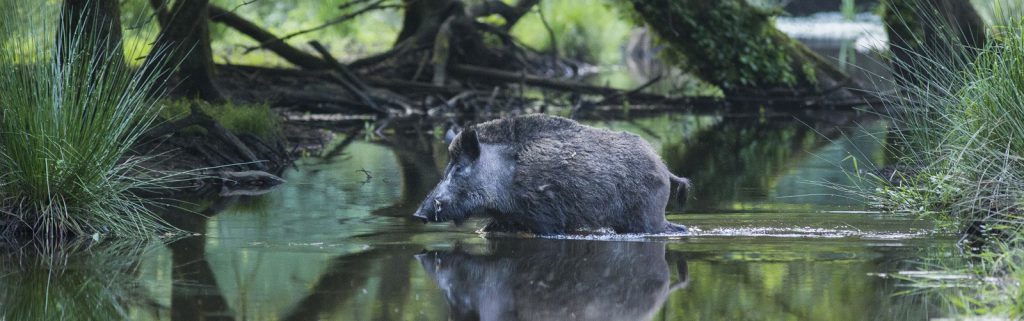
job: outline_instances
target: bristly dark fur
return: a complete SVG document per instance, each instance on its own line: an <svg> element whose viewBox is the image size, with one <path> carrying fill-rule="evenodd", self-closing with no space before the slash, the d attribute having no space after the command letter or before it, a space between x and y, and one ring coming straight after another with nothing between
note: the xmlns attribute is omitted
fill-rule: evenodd
<svg viewBox="0 0 1024 321"><path fill-rule="evenodd" d="M511 183L501 195L488 195L487 208L482 211L468 211L473 213L484 212L493 220L487 229L494 231L525 231L541 234L558 234L610 228L620 233L644 233L685 232L685 227L667 222L664 216L664 210L672 192L670 184L676 182L684 190L690 186L687 179L673 175L648 143L636 135L589 127L565 118L543 115L529 115L486 122L468 128L453 140L449 150L453 160L466 152L467 147L478 153L479 144L502 145L511 155L507 158L514 162ZM464 146L464 140L470 141L469 146ZM480 144L471 142L474 136Z"/></svg>

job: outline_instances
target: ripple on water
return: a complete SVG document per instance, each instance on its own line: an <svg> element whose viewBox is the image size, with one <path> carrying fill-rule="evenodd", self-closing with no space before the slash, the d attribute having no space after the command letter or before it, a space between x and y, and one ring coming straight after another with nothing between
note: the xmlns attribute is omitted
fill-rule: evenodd
<svg viewBox="0 0 1024 321"><path fill-rule="evenodd" d="M855 229L838 227L834 228L806 227L716 227L705 230L697 227L691 227L688 233L659 233L655 234L637 233L619 234L611 232L601 233L538 236L530 235L518 235L491 233L479 233L485 237L535 237L549 239L586 240L632 241L662 240L678 240L686 238L715 237L757 237L780 238L856 238L872 240L899 240L925 237L932 235L935 231L927 230L901 231L866 231Z"/></svg>
<svg viewBox="0 0 1024 321"><path fill-rule="evenodd" d="M705 231L697 228L691 229L691 236L695 237L708 236L758 237L789 238L852 238L894 240L925 237L933 232L925 230L919 230L907 232L899 231L865 231L856 229L842 228L796 227L724 227L720 228L712 228Z"/></svg>

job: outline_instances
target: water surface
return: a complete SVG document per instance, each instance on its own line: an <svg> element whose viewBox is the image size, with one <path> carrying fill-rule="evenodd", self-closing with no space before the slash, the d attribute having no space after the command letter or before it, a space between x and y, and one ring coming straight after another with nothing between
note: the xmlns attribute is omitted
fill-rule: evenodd
<svg viewBox="0 0 1024 321"><path fill-rule="evenodd" d="M935 232L930 222L911 217L865 212L860 199L821 187L819 182L847 183L853 158L860 164L885 163L883 148L871 135L885 131L886 124L869 119L843 118L838 122L681 115L589 122L593 125L634 132L651 142L675 172L692 178L696 188L686 208L671 208L670 219L694 229L687 237L485 238L475 232L481 222L473 221L460 227L443 224L424 225L408 217L439 176L446 162L444 146L432 136L358 140L330 157L304 158L284 174L289 183L261 197L199 200L191 207L206 216L177 213L171 222L197 235L124 250L97 245L61 255L64 265L41 259L12 258L3 266L0 310L7 320L37 319L230 320L426 320L463 319L772 320L915 320L943 315L926 297L895 294L907 290L899 281L876 275L922 268L919 262L949 260L956 252L953 236Z"/></svg>

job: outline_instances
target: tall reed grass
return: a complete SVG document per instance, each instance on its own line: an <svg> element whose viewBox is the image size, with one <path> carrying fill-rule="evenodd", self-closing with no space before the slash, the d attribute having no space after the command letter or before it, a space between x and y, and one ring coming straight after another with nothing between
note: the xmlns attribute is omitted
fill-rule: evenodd
<svg viewBox="0 0 1024 321"><path fill-rule="evenodd" d="M6 226L24 226L36 236L90 235L107 232L126 237L146 237L166 227L144 206L145 202L129 193L132 189L157 187L160 180L143 175L139 157L129 157L130 150L159 113L150 94L156 92L159 66L130 67L124 60L120 45L112 52L106 34L84 24L62 30L61 1L0 0L0 222ZM128 53L140 48L127 47L122 49Z"/></svg>
<svg viewBox="0 0 1024 321"><path fill-rule="evenodd" d="M904 177L903 191L882 194L896 207L934 213L947 213L956 221L1016 219L1011 210L1018 209L1024 192L1024 109L1024 24L1019 20L1013 24L997 26L987 45L975 55L915 53L918 65L913 67L914 80L902 82L890 106L894 108L895 140L903 164L917 168L910 177ZM916 195L921 197L901 198L901 196Z"/></svg>
<svg viewBox="0 0 1024 321"><path fill-rule="evenodd" d="M902 169L886 173L886 177L874 176L882 185L868 195L888 209L918 213L929 216L965 232L965 241L983 238L984 242L963 242L966 251L972 258L973 265L948 272L973 276L970 280L954 286L954 290L943 292L949 303L963 314L1015 319L1024 318L1024 292L1021 287L1024 276L1024 236L1020 233L1024 225L1024 21L1019 14L1020 5L1010 1L996 0L980 6L989 23L985 48L970 48L956 41L961 35L953 34L943 35L950 41L945 48L923 48L912 54L910 61L895 61L910 72L910 79L897 79L897 96L889 102L894 127L890 139ZM925 16L929 23L942 24L941 18Z"/></svg>

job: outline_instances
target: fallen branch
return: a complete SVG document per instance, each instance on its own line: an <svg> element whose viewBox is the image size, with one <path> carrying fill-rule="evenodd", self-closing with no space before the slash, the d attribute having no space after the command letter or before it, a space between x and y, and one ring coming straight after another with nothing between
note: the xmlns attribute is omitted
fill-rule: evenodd
<svg viewBox="0 0 1024 321"><path fill-rule="evenodd" d="M311 41L310 44L319 52L324 56L324 60L338 73L336 80L348 89L353 90L359 98L376 111L387 115L400 114L408 114L413 113L413 109L406 98L390 91L369 87L354 73L346 66L334 59L324 47L316 41ZM387 107L390 106L402 107L402 110L397 110Z"/></svg>
<svg viewBox="0 0 1024 321"><path fill-rule="evenodd" d="M349 67L353 69L359 69L379 64L387 60L392 58L432 47L432 45L420 45L411 47L407 46L399 47L394 47L385 52L358 59L348 64Z"/></svg>
<svg viewBox="0 0 1024 321"><path fill-rule="evenodd" d="M357 11L337 17L317 26L310 28L294 32L281 37L261 42L259 45L247 48L244 53L247 53L264 48L269 44L275 42L283 42L297 36L321 30L333 25L342 23L352 19L373 10L402 7L398 5L382 5L385 0L378 0Z"/></svg>
<svg viewBox="0 0 1024 321"><path fill-rule="evenodd" d="M307 69L320 69L327 68L328 64L319 58L289 45L270 32L243 18L234 13L212 4L209 4L209 11L211 21L222 23L254 39L267 49L273 52L287 61L299 67Z"/></svg>
<svg viewBox="0 0 1024 321"><path fill-rule="evenodd" d="M368 93L368 87L344 65L331 56L328 50L316 41L309 41L310 45L323 56L323 60L333 69L337 72L336 81L351 94L374 110L381 113L388 114L388 110L378 105Z"/></svg>
<svg viewBox="0 0 1024 321"><path fill-rule="evenodd" d="M628 98L649 101L662 101L671 100L673 98L661 95L638 92L631 93L618 89L608 87L592 85L571 81L552 79L528 74L483 67L461 64L450 67L452 72L463 76L484 79L494 80L506 83L521 83L532 86L548 88L557 90L568 91L607 96L620 96Z"/></svg>
<svg viewBox="0 0 1024 321"><path fill-rule="evenodd" d="M167 122L146 132L142 141L153 140L168 135L172 134L184 128L192 126L199 126L203 128L211 135L232 147L241 155L243 163L249 163L257 169L262 170L267 170L267 165L257 157L255 153L236 136L221 125L214 119L200 111L198 107L192 106L190 115L182 119L174 121ZM226 157L228 160L232 157Z"/></svg>
<svg viewBox="0 0 1024 321"><path fill-rule="evenodd" d="M882 101L876 97L853 97L842 99L838 99L830 95L774 96L768 97L761 95L740 96L736 95L724 98L714 97L672 97L655 94L632 91L624 91L620 89L592 85L571 81L552 79L527 74L463 64L450 67L452 72L463 76L506 83L521 83L526 85L547 88L557 90L599 95L610 97L619 97L637 102L650 103L695 104L712 103L717 104L726 103L744 106L769 106L781 109L801 109L809 107L841 109L874 104Z"/></svg>
<svg viewBox="0 0 1024 321"><path fill-rule="evenodd" d="M490 94L490 91L470 90L460 86L444 85L440 86L430 83L388 78L366 78L366 82L371 85L379 87L399 89L405 92L412 91L419 91L432 93L449 94L456 95L467 91L471 91L485 96Z"/></svg>
<svg viewBox="0 0 1024 321"><path fill-rule="evenodd" d="M608 97L598 103L599 105L606 104L616 103L620 103L624 97L638 93L661 80L663 75L659 74L659 75L651 79L645 83L638 87L634 89L624 93Z"/></svg>

